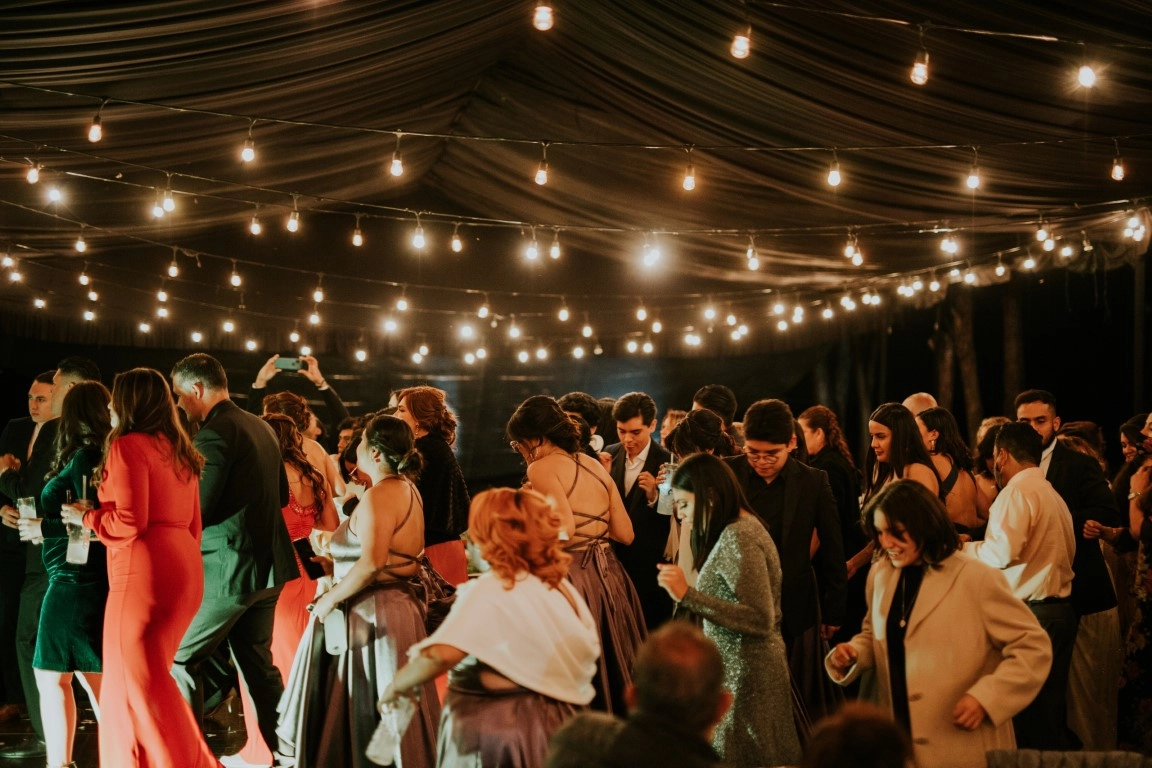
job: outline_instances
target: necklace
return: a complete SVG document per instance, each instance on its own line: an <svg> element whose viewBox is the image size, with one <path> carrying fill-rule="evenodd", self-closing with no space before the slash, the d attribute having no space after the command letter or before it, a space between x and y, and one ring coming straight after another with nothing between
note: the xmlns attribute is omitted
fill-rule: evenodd
<svg viewBox="0 0 1152 768"><path fill-rule="evenodd" d="M901 610L900 614L899 627L903 629L907 626L907 621L910 616L910 611L913 607L918 593L919 585L918 581L910 587L907 582L910 577L906 577L909 571L907 567L901 569L899 585Z"/></svg>

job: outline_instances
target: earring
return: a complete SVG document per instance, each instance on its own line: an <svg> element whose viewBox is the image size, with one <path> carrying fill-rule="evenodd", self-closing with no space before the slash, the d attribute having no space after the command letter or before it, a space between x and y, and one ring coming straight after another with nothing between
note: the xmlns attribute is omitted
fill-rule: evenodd
<svg viewBox="0 0 1152 768"><path fill-rule="evenodd" d="M930 443L929 452L932 453L936 452L936 440L937 439L933 438Z"/></svg>

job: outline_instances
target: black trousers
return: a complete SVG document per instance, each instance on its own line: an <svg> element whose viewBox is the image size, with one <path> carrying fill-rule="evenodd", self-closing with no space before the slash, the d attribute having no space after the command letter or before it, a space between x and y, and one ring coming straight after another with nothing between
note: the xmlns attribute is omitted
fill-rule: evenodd
<svg viewBox="0 0 1152 768"><path fill-rule="evenodd" d="M24 704L25 700L16 649L17 627L21 593L25 577L25 545L15 539L15 532L9 537L5 536L9 531L0 531L0 705L11 704Z"/></svg>
<svg viewBox="0 0 1152 768"><path fill-rule="evenodd" d="M16 628L16 657L29 718L38 738L43 739L44 733L40 710L40 699L33 667L40 616L48 584L48 577L43 565L40 546L28 546L27 567L21 592Z"/></svg>
<svg viewBox="0 0 1152 768"><path fill-rule="evenodd" d="M1077 740L1067 727L1067 691L1069 672L1079 619L1069 601L1046 603L1029 603L1029 607L1051 640L1053 651L1053 663L1046 682L1032 703L1013 719L1017 747L1021 749L1054 750L1066 751L1078 748Z"/></svg>

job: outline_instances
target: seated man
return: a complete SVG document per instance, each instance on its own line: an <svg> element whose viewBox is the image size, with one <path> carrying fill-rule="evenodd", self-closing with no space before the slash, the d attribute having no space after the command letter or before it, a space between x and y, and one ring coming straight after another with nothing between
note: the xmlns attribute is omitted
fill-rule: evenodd
<svg viewBox="0 0 1152 768"><path fill-rule="evenodd" d="M678 766L685 768L702 768L721 765L721 760L711 745L712 731L731 705L732 695L723 688L724 673L721 656L713 643L696 626L683 622L670 622L651 634L636 658L633 683L624 693L630 711L626 721L604 713L584 712L569 720L553 737L546 768L630 768Z"/></svg>

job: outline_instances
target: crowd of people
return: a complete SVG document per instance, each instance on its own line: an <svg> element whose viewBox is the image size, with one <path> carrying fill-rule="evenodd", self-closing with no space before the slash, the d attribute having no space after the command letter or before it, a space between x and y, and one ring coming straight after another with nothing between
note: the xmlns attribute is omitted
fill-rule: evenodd
<svg viewBox="0 0 1152 768"><path fill-rule="evenodd" d="M780 399L760 399L739 412L733 391L718 383L701 386L688 410L668 409L661 428L654 399L636 391L607 402L582 392L527 398L508 418L505 438L526 466L521 487L488 489L471 497L453 447L458 423L441 390L424 385L398 390L382 411L352 418L311 357L300 367L336 418L332 455L317 442L325 430L302 395L266 390L281 369L273 357L261 368L243 409L232 401L224 368L208 354L193 354L165 374L143 367L116 374L109 392L93 362L69 357L30 384L27 419L15 419L1 434L0 720L27 713L34 735L0 749L0 758L43 757L50 768L72 767L79 682L98 720L101 766L486 766L837 766L850 749L860 765L973 766L996 749L1152 751L1152 633L1148 563L1152 541L1152 419L1141 413L1119 428L1125 463L1109 483L1100 430L1087 422L1063 425L1052 393L1029 389L1015 398L1016 413L982 423L970 450L955 418L925 393L879 406L868 418L869 447L859 470L835 412L819 404L798 414ZM237 755L214 756L203 736L205 712L236 689L243 702L248 741Z"/></svg>

